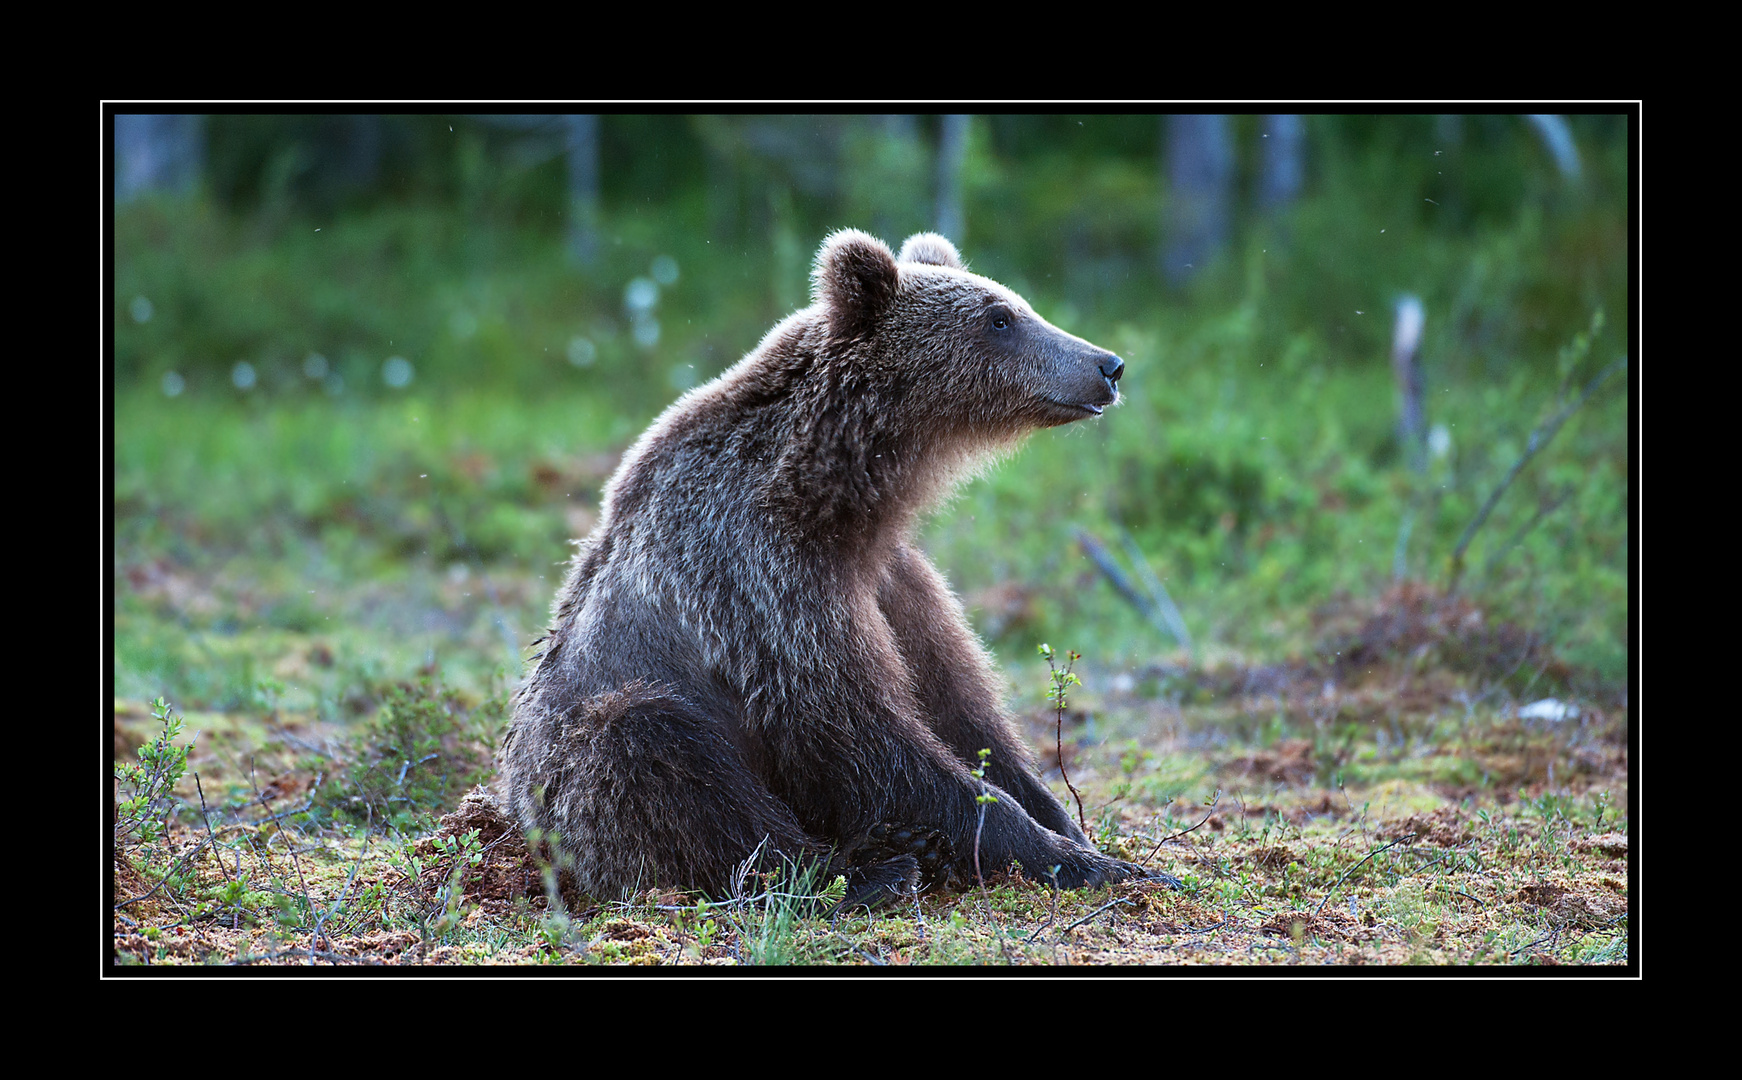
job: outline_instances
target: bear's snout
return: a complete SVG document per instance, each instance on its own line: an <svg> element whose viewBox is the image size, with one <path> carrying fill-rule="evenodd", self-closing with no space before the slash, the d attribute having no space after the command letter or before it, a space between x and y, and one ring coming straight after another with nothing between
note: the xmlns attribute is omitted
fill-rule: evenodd
<svg viewBox="0 0 1742 1080"><path fill-rule="evenodd" d="M1122 359L1116 355L1110 355L1099 363L1099 369L1104 378L1111 384L1117 382L1123 374L1125 365Z"/></svg>

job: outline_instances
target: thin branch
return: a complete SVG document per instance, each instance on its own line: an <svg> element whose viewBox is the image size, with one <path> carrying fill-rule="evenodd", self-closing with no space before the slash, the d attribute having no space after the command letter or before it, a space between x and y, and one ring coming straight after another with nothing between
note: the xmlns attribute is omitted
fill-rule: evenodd
<svg viewBox="0 0 1742 1080"><path fill-rule="evenodd" d="M1561 927L1557 925L1552 928L1551 933L1547 935L1509 952L1507 956L1514 956L1544 942L1548 942L1551 949L1560 932Z"/></svg>
<svg viewBox="0 0 1742 1080"><path fill-rule="evenodd" d="M1194 651L1192 640L1187 630L1182 616L1170 595L1129 532L1121 524L1118 528L1122 543L1139 577L1153 599L1157 610L1165 622L1172 635L1190 656Z"/></svg>
<svg viewBox="0 0 1742 1080"><path fill-rule="evenodd" d="M1076 928L1085 924L1104 912L1117 905L1134 905L1135 901L1128 898L1119 898L1101 906L1094 911L1073 922L1060 931L1061 938Z"/></svg>
<svg viewBox="0 0 1742 1080"><path fill-rule="evenodd" d="M1396 845L1411 841L1417 838L1418 833L1411 833L1406 835L1375 849L1348 870L1344 872L1327 892L1325 897L1314 911L1312 916L1316 919L1338 887L1355 871L1376 855Z"/></svg>
<svg viewBox="0 0 1742 1080"><path fill-rule="evenodd" d="M314 912L314 906L306 884L306 880L300 867L300 860L294 847L287 844L291 860L298 876L306 911L312 919ZM269 800L257 783L252 760L250 766L250 782L263 809L269 814L271 813ZM311 951L308 959L311 966L314 962L312 946L321 938L318 927L311 934Z"/></svg>
<svg viewBox="0 0 1742 1080"><path fill-rule="evenodd" d="M291 745L329 761L335 760L334 755L323 748L299 738L281 725L277 725L272 728L272 732L275 737Z"/></svg>
<svg viewBox="0 0 1742 1080"><path fill-rule="evenodd" d="M1025 944L1032 944L1044 930L1056 923L1057 919L1057 904L1059 896L1059 888L1057 878L1057 867L1048 871L1047 875L1051 884L1051 894L1050 913L1047 919L1037 927L1025 940Z"/></svg>
<svg viewBox="0 0 1742 1080"><path fill-rule="evenodd" d="M978 798L978 818L975 835L974 850L974 863L983 914L995 934L1001 955L1008 965L1010 959L1001 928L991 913L989 898L980 863L980 842L988 803L996 801L996 796L990 795L989 786L984 778L984 763L988 752L983 750L981 754L981 764L977 771L982 787L982 793Z"/></svg>
<svg viewBox="0 0 1742 1080"><path fill-rule="evenodd" d="M1169 618L1159 597L1165 595L1165 588L1157 596L1147 596L1120 568L1104 544L1081 528L1074 530L1075 537L1084 551L1106 577L1117 593L1135 608L1165 635L1172 637L1190 652L1190 636L1185 634L1183 620L1176 627L1170 624L1179 616L1169 597L1165 606L1172 611L1173 619ZM1139 564L1147 571L1147 562ZM1155 587L1160 587L1159 579L1154 581ZM1153 572L1149 572L1149 578L1154 579Z"/></svg>
<svg viewBox="0 0 1742 1080"><path fill-rule="evenodd" d="M1577 492L1577 486L1570 483L1563 486L1549 501L1539 504L1537 511L1527 523L1513 534L1488 560L1484 568L1485 575L1492 575L1500 562L1538 525L1562 505Z"/></svg>
<svg viewBox="0 0 1742 1080"><path fill-rule="evenodd" d="M1478 898L1466 892L1441 884L1438 887L1456 895L1462 896L1475 902L1480 906L1486 907L1485 902Z"/></svg>
<svg viewBox="0 0 1742 1080"><path fill-rule="evenodd" d="M212 842L208 839L199 841L197 845L181 857L148 892L116 903L113 909L117 911L121 908L141 901L153 895L175 876L182 866L190 859L205 849Z"/></svg>
<svg viewBox="0 0 1742 1080"><path fill-rule="evenodd" d="M1463 532L1451 557L1451 572L1446 591L1448 596L1455 590L1464 568L1464 555L1472 539L1487 519L1500 499L1532 458L1551 441L1565 423L1607 380L1612 374L1626 366L1628 359L1624 354L1607 366L1589 381L1579 396L1531 432L1524 451Z"/></svg>
<svg viewBox="0 0 1742 1080"><path fill-rule="evenodd" d="M309 796L302 806L271 815L257 821L243 821L220 827L215 831L222 833L240 830L257 829L262 825L309 812L313 806L313 800L324 779L324 773L317 773L316 779L309 791ZM372 822L372 807L370 809Z"/></svg>
<svg viewBox="0 0 1742 1080"><path fill-rule="evenodd" d="M328 909L314 924L313 931L317 939L330 941L324 930L326 924L337 912L347 897L358 872L363 855L367 848L367 839L352 867L345 884L338 897Z"/></svg>
<svg viewBox="0 0 1742 1080"><path fill-rule="evenodd" d="M871 964L879 967L888 966L888 962L866 951L844 935L838 931L833 931L834 935L839 938L855 953Z"/></svg>
<svg viewBox="0 0 1742 1080"><path fill-rule="evenodd" d="M1055 701L1055 741L1061 775L1075 799L1079 814L1079 824L1085 836L1089 835L1080 794L1069 779L1062 754L1062 720L1066 707L1068 682L1073 681L1072 668L1081 655L1073 651L1067 651L1068 661L1062 677L1054 661L1054 654L1050 646L1043 644L1040 648L1048 663L1053 691L1049 694Z"/></svg>
<svg viewBox="0 0 1742 1080"><path fill-rule="evenodd" d="M1155 848L1137 863L1141 866L1158 853L1161 846L1170 841L1182 837L1206 823L1213 814L1218 803L1222 790L1218 788L1214 794L1209 809L1204 818L1194 825L1171 836L1165 837L1158 841Z"/></svg>
<svg viewBox="0 0 1742 1080"><path fill-rule="evenodd" d="M215 836L210 824L209 815L198 773L194 772L195 785L199 796L203 819L206 826L208 844L215 846ZM230 874L225 866L220 852L215 858L226 880L231 880Z"/></svg>

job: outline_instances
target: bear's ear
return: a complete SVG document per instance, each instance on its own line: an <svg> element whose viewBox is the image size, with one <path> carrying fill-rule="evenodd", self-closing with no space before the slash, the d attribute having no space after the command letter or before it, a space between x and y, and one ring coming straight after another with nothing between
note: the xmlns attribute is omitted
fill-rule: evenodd
<svg viewBox="0 0 1742 1080"><path fill-rule="evenodd" d="M957 250L948 239L937 233L923 232L909 237L902 246L898 261L905 262L916 262L961 270L965 268Z"/></svg>
<svg viewBox="0 0 1742 1080"><path fill-rule="evenodd" d="M895 297L898 284L898 275L895 258L883 242L859 230L845 229L830 235L819 250L813 271L813 301L825 307L832 337L847 339L864 336Z"/></svg>

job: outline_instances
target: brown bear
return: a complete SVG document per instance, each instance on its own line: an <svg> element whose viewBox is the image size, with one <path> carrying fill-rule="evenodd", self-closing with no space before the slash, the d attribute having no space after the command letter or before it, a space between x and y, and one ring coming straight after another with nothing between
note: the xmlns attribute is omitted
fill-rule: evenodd
<svg viewBox="0 0 1742 1080"><path fill-rule="evenodd" d="M898 257L869 234L844 229L825 240L813 266L813 304L782 321L733 368L675 402L633 445L606 486L598 525L581 544L554 605L554 624L515 705L500 764L513 814L560 845L581 890L602 897L659 885L727 892L735 869L752 857L816 858L848 876L851 902L876 902L928 880L971 878L982 791L990 793L977 847L985 871L1019 863L1028 876L1078 888L1146 873L1097 851L1032 769L1030 757L1002 705L993 666L946 582L912 541L915 519L975 468L1034 430L1099 415L1118 400L1121 358L1052 326L1011 290L967 271L950 241L926 232L909 238ZM983 748L991 750L983 781L972 774Z"/></svg>

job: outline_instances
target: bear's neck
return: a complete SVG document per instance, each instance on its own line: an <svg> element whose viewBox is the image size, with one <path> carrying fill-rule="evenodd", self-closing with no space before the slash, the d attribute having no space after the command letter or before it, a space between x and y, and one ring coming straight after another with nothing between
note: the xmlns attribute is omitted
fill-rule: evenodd
<svg viewBox="0 0 1742 1080"><path fill-rule="evenodd" d="M783 530L804 546L856 558L873 549L888 547L910 535L917 517L942 502L979 456L964 440L891 422L890 411L849 402L807 414L808 420L795 426L777 463L769 490L769 504L780 516Z"/></svg>

